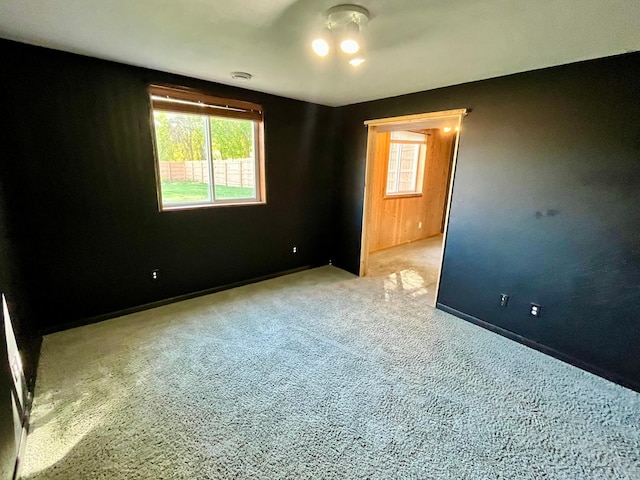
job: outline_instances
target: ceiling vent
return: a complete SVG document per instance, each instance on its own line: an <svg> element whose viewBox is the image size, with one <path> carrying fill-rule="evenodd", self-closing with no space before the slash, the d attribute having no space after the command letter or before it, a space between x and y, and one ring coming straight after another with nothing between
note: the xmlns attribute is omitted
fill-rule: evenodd
<svg viewBox="0 0 640 480"><path fill-rule="evenodd" d="M231 72L231 75L232 79L242 81L249 81L252 77L252 75L246 72Z"/></svg>

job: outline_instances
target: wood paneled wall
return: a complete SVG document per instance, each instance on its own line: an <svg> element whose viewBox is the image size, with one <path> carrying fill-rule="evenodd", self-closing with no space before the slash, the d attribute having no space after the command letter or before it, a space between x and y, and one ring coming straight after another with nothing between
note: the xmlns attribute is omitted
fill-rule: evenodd
<svg viewBox="0 0 640 480"><path fill-rule="evenodd" d="M449 190L449 183L452 164L453 149L455 145L456 134L450 133L443 133L440 129L429 130L431 143L428 153L423 192L425 196L425 208L426 212L424 224L425 238L441 233L443 229Z"/></svg>
<svg viewBox="0 0 640 480"><path fill-rule="evenodd" d="M448 182L451 165L451 156L455 135L443 133L436 129L425 130L428 135L422 194L397 197L385 197L388 158L390 142L390 133L377 133L376 138L374 177L372 187L375 191L372 198L369 250L371 252L427 238L439 234L442 228L448 189Z"/></svg>

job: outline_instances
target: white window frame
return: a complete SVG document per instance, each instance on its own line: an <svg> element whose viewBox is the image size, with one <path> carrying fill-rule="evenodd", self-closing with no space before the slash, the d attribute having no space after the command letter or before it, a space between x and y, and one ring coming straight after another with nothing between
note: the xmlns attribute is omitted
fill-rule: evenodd
<svg viewBox="0 0 640 480"><path fill-rule="evenodd" d="M426 161L426 153L427 141L399 140L391 139L389 145L389 152L387 160L387 166L385 188L385 197L392 197L418 195L422 194L422 177L424 174L424 165ZM411 173L413 181L413 189L409 190L400 190L400 179L402 159L402 151L404 145L413 145L417 147L415 150L415 157ZM391 153L394 148L397 152L397 163L395 171L394 190L389 192L389 172Z"/></svg>

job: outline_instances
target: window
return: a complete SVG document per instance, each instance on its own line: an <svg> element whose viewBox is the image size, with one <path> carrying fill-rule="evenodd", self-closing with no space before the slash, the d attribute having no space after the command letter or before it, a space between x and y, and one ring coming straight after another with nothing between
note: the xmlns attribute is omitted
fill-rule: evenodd
<svg viewBox="0 0 640 480"><path fill-rule="evenodd" d="M424 170L424 165L426 154L426 135L407 131L397 131L391 133L387 173L386 195L391 196L418 194L422 193L422 181Z"/></svg>
<svg viewBox="0 0 640 480"><path fill-rule="evenodd" d="M264 161L263 154L263 113L260 105L242 101L214 97L188 90L151 85L150 90L153 120L159 205L161 210L170 210L199 207L265 203Z"/></svg>

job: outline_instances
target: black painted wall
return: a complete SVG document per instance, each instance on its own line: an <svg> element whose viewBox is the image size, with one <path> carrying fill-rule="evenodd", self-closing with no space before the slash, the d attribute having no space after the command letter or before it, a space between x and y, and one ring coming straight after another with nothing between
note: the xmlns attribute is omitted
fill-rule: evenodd
<svg viewBox="0 0 640 480"><path fill-rule="evenodd" d="M38 351L40 343L39 338L30 322L31 318L28 311L28 303L24 298L25 286L22 280L21 269L21 264L15 252L15 231L9 228L10 213L7 209L5 203L5 177L0 175L0 292L5 295L10 312L15 335L22 349L22 357L26 378L31 378L36 369ZM15 431L18 426L14 424L12 392L12 379L8 355L3 314L3 310L0 303L0 480L11 479L14 471L18 447L15 438Z"/></svg>
<svg viewBox="0 0 640 480"><path fill-rule="evenodd" d="M463 122L454 185L444 265L438 302L465 315L479 319L585 364L589 369L640 390L640 73L640 54L635 53L344 107L342 149L336 155L334 263L355 273L358 269L366 139L365 119L460 108L473 109ZM542 316L538 320L527 316L530 302L542 304ZM512 295L507 309L498 308L498 294Z"/></svg>
<svg viewBox="0 0 640 480"><path fill-rule="evenodd" d="M330 241L333 109L323 106L1 40L0 55L3 60L0 78L3 125L0 131L0 175L4 180L6 204L9 215L6 227L15 232L15 246L24 283L24 301L33 307L34 330L53 330L65 324L181 295L309 265L328 264ZM147 84L155 82L194 87L213 94L261 103L265 110L267 205L158 212ZM160 268L160 281L151 282L150 270ZM292 245L297 245L299 254L292 254Z"/></svg>
<svg viewBox="0 0 640 480"><path fill-rule="evenodd" d="M29 353L37 332L155 301L308 265L332 263L356 273L359 257L367 119L465 107L473 110L463 124L439 302L445 307L511 332L586 364L594 371L640 389L639 321L640 259L640 86L640 53L559 67L335 109L236 88L0 40L3 126L0 130L0 261L0 288L8 293L20 342ZM263 103L266 113L267 205L159 213L157 208L147 86L152 81L200 88L213 94ZM543 304L543 316L536 320L527 316L529 302ZM499 292L512 295L508 309L496 307ZM160 268L160 282L150 281L150 270ZM300 254L292 255L291 246L298 245ZM36 356L27 354L28 369Z"/></svg>

